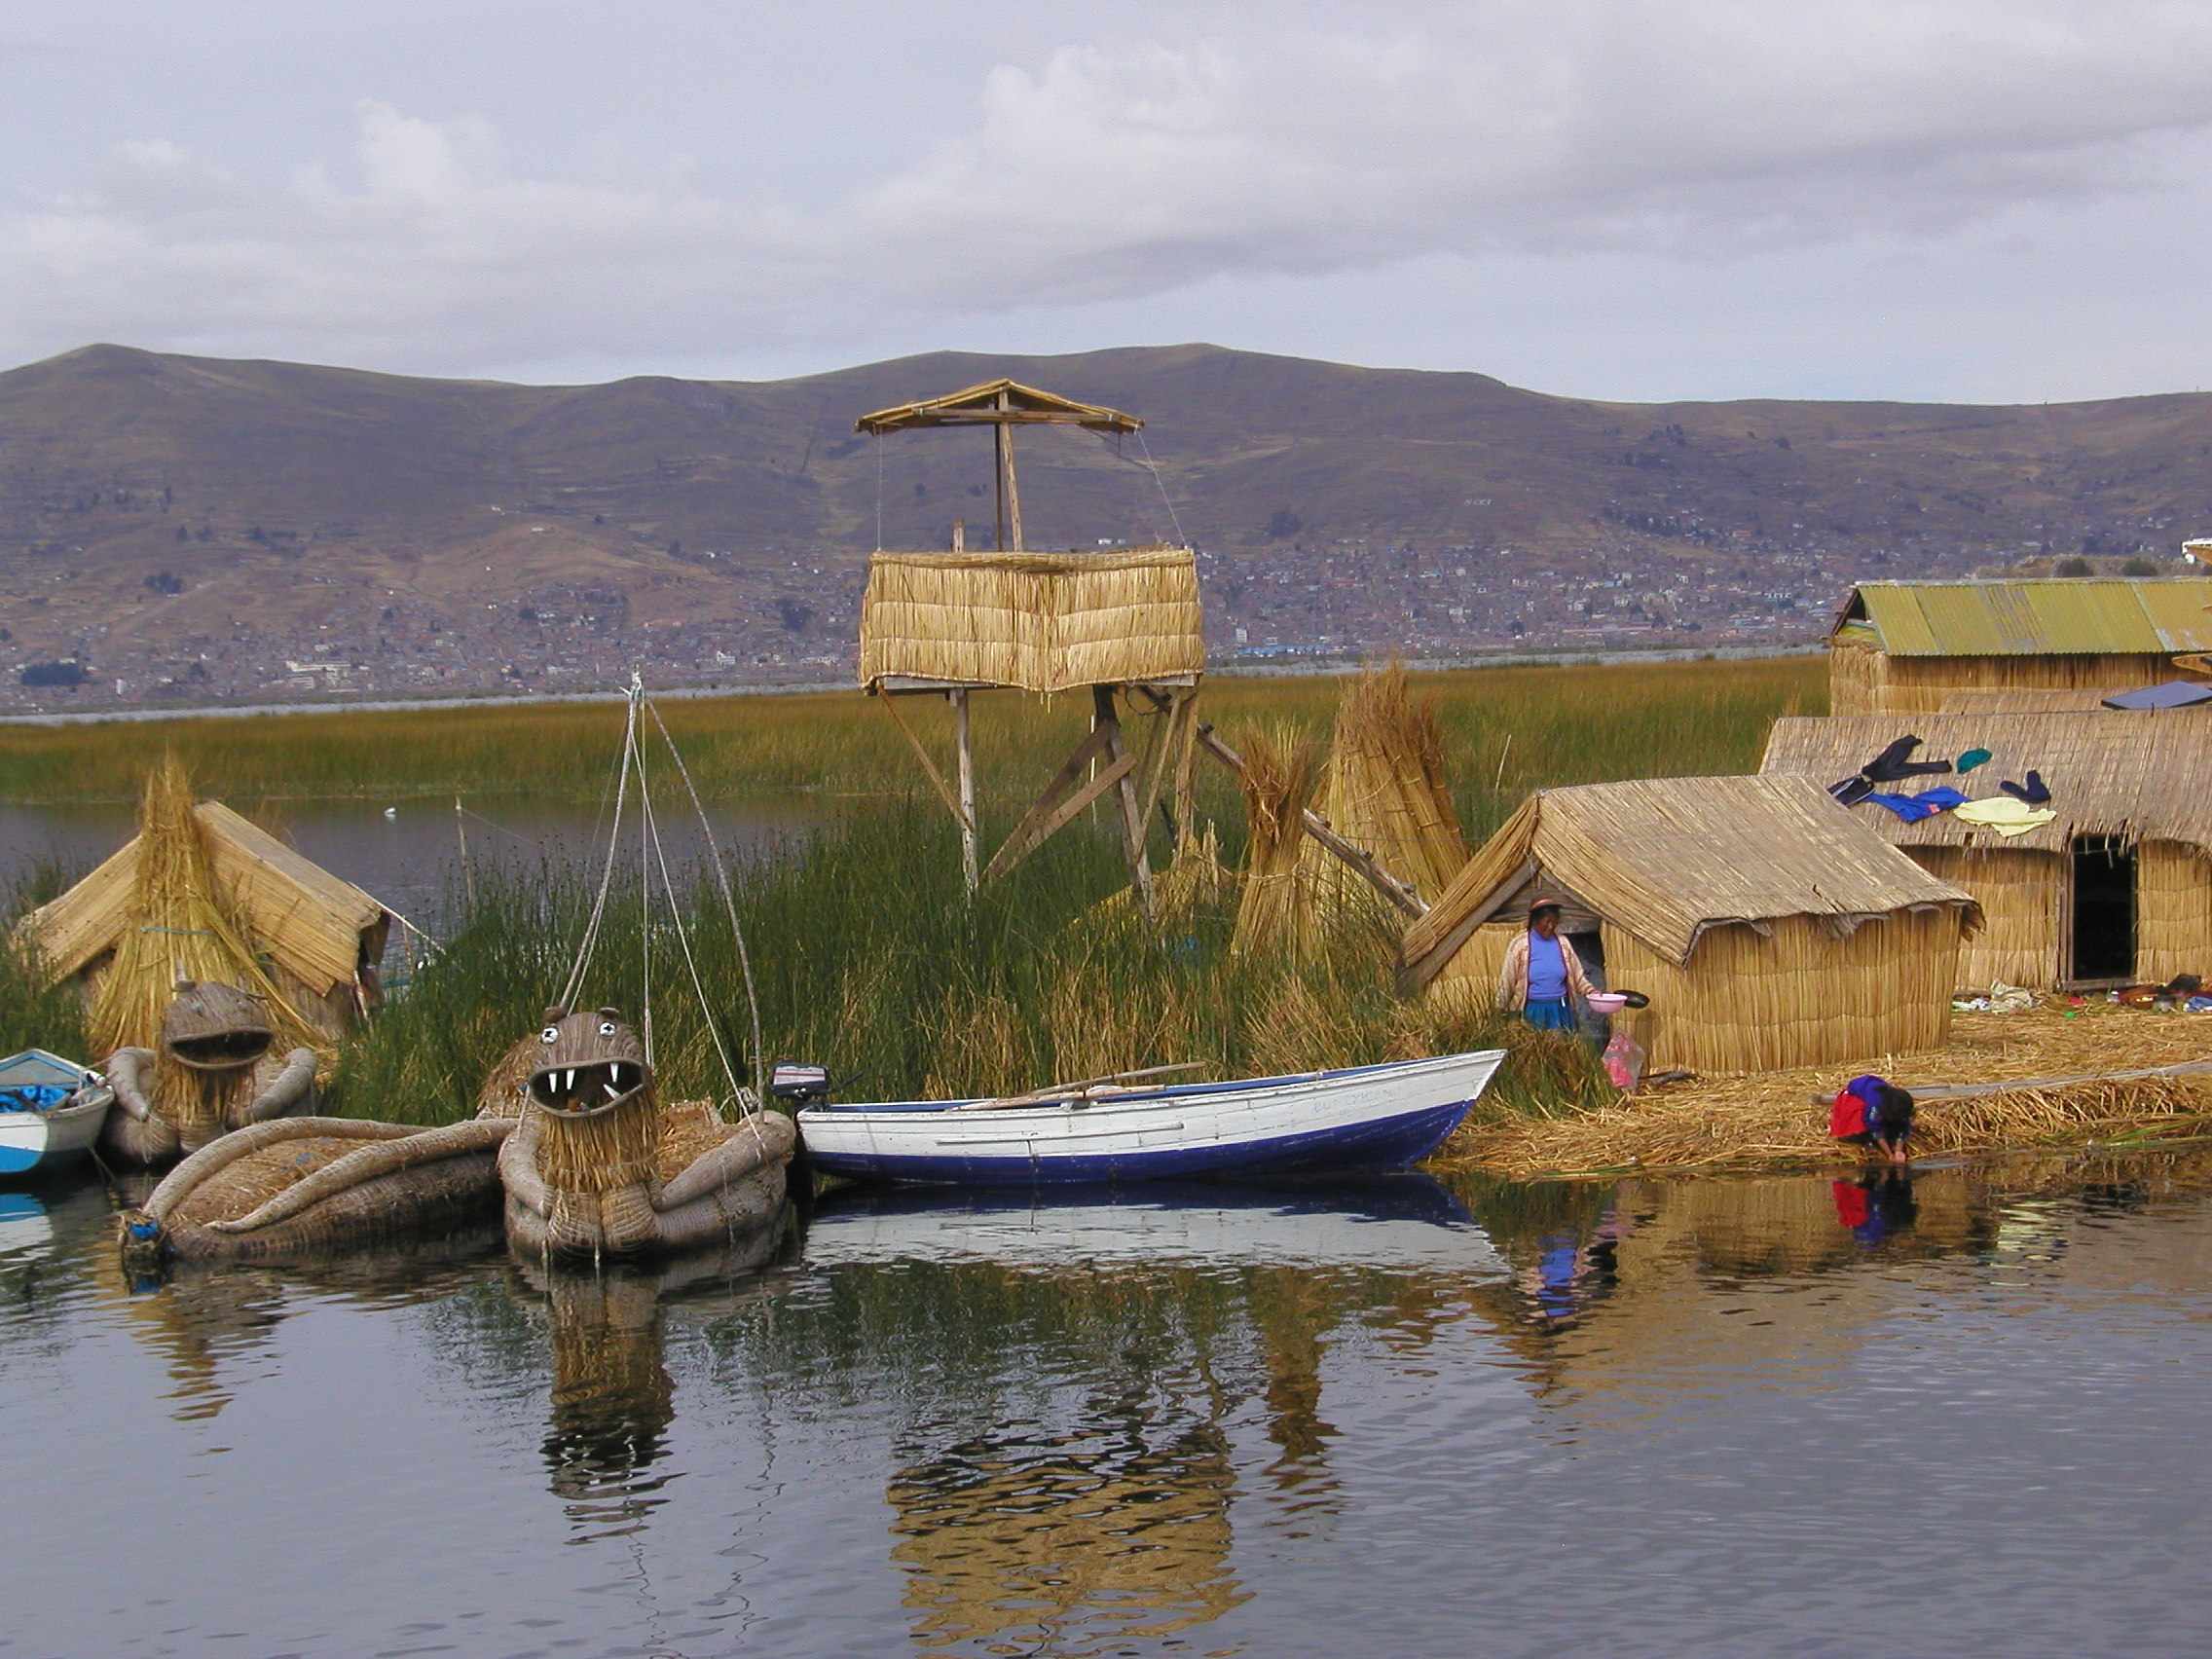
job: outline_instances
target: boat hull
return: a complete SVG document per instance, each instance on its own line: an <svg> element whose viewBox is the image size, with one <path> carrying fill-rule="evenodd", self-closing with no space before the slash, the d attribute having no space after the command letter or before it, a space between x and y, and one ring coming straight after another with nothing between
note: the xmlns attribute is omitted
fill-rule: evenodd
<svg viewBox="0 0 2212 1659"><path fill-rule="evenodd" d="M103 1088L76 1101L48 1109L0 1112L0 1178L23 1177L70 1161L88 1150L98 1136L113 1102L113 1092ZM0 1088L21 1086L71 1087L85 1074L82 1067L44 1051L31 1050L0 1061Z"/></svg>
<svg viewBox="0 0 2212 1659"><path fill-rule="evenodd" d="M1464 1119L1503 1057L1490 1051L1228 1085L1196 1085L1117 1095L1084 1105L1064 1102L964 1112L959 1102L812 1108L798 1114L799 1125L814 1168L850 1179L969 1186L1027 1186L1289 1175L1400 1168L1431 1154Z"/></svg>

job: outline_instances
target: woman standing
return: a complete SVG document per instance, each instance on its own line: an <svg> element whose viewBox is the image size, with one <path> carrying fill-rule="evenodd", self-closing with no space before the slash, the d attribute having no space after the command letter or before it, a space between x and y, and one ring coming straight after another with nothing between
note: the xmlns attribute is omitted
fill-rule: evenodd
<svg viewBox="0 0 2212 1659"><path fill-rule="evenodd" d="M1562 909L1559 900L1539 897L1530 906L1529 928L1507 947L1498 984L1497 1003L1500 1009L1520 1012L1529 1023L1540 1029L1571 1032L1577 1029L1572 998L1586 999L1594 992L1574 949L1557 931Z"/></svg>

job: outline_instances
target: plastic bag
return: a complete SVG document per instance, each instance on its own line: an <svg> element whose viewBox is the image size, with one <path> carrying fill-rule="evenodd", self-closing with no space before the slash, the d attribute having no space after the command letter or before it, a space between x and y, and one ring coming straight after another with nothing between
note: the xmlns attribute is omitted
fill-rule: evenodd
<svg viewBox="0 0 2212 1659"><path fill-rule="evenodd" d="M1637 1044L1624 1028L1616 1028L1603 1052L1603 1062L1609 1079L1624 1093L1633 1093L1641 1082L1647 1054L1641 1045Z"/></svg>

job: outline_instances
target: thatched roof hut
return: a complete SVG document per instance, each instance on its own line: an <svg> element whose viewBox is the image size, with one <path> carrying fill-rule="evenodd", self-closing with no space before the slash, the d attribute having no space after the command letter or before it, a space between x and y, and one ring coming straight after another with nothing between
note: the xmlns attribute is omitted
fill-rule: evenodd
<svg viewBox="0 0 2212 1659"><path fill-rule="evenodd" d="M1982 904L1987 924L1962 954L1960 986L1979 990L1996 981L2031 986L2167 979L2186 971L2212 978L2212 720L2189 712L2157 716L2085 712L1915 715L1909 729L1924 740L1915 757L1949 759L1976 747L1991 751L1992 760L1964 777L1918 778L1899 787L1905 793L1947 782L1972 795L1997 795L2002 780L2021 781L2034 768L2050 793L2051 823L2010 838L1941 813L1909 825L1875 803L1851 808L1854 818L1928 870L1972 892ZM1794 774L1824 785L1850 776L1901 733L1894 717L1792 717L1776 720L1760 769L1766 775Z"/></svg>
<svg viewBox="0 0 2212 1659"><path fill-rule="evenodd" d="M1188 547L1158 546L1104 554L1008 552L886 552L873 555L860 619L860 679L867 689L1014 688L1046 694L1102 684L1186 680L1203 673L1204 650L1196 557Z"/></svg>
<svg viewBox="0 0 2212 1659"><path fill-rule="evenodd" d="M2199 579L1863 582L1855 588L1829 633L1830 711L1842 715L1935 712L1959 691L1996 689L2113 691L2177 678L2176 655L2212 650L2212 583ZM2192 665L2188 678L2212 679Z"/></svg>
<svg viewBox="0 0 2212 1659"><path fill-rule="evenodd" d="M1616 984L1644 991L1652 1006L1632 1017L1652 1068L1729 1074L1937 1047L1946 1037L1960 939L1979 918L1969 894L1916 866L1806 779L1728 777L1625 782L1537 791L1473 857L1403 943L1408 985L1489 998L1505 949L1538 892L1564 900L1563 933Z"/></svg>
<svg viewBox="0 0 2212 1659"><path fill-rule="evenodd" d="M331 874L221 803L206 800L191 808L214 880L232 903L270 977L310 1026L331 1038L344 1033L375 997L375 967L382 959L391 916L374 897ZM135 836L60 897L34 911L20 925L55 978L76 979L89 996L133 918L141 837Z"/></svg>

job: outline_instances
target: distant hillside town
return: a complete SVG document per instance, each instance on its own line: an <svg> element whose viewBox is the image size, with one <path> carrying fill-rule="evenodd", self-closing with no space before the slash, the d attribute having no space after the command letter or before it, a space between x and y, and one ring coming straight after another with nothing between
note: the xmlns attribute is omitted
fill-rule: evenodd
<svg viewBox="0 0 2212 1659"><path fill-rule="evenodd" d="M768 685L849 681L868 553L992 540L992 448L966 432L913 432L889 444L854 428L861 411L1000 371L1140 412L1142 431L1028 433L1020 440L1028 548L1088 549L1177 541L1197 547L1214 666L1346 661L1391 653L1456 663L1511 655L1812 645L1856 581L1886 578L2190 574L2212 551L2187 538L2212 526L2212 397L2191 394L2029 409L1800 403L1635 406L1548 397L1483 377L1377 371L1188 346L1030 360L934 355L776 384L636 380L577 388L454 383L95 347L0 375L0 712L598 690L640 662L664 685Z"/></svg>

